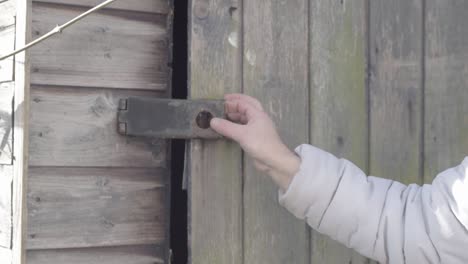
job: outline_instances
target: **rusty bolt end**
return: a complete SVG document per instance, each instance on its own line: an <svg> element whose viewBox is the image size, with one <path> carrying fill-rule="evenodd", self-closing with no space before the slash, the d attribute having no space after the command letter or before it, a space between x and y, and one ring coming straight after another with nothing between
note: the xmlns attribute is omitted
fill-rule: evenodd
<svg viewBox="0 0 468 264"><path fill-rule="evenodd" d="M210 128L210 122L213 117L213 114L207 111L202 111L197 115L196 120L197 126L202 129L206 129Z"/></svg>

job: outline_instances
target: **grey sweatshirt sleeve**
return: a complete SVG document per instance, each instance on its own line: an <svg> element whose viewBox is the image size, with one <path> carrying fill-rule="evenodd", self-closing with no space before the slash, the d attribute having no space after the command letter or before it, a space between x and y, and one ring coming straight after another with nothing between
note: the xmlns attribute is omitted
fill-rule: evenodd
<svg viewBox="0 0 468 264"><path fill-rule="evenodd" d="M301 145L295 150L302 160L299 172L295 175L286 192L279 191L279 202L298 218L305 219L312 228L336 240L366 256L382 263L468 263L468 157L459 166L447 170L438 175L431 185L404 185L398 182L365 175L360 169L350 162L336 157L310 145Z"/></svg>

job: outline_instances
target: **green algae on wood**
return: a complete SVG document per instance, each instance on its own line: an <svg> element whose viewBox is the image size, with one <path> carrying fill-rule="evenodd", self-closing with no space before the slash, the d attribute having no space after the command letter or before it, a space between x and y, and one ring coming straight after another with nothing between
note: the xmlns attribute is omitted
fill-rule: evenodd
<svg viewBox="0 0 468 264"><path fill-rule="evenodd" d="M311 77L310 94L311 113L310 132L311 143L340 157L344 157L350 160L366 171L367 167L367 119L366 72L365 0L356 1L311 1L310 29L310 73ZM366 259L351 250L324 236L312 231L311 254L311 263L366 263Z"/></svg>

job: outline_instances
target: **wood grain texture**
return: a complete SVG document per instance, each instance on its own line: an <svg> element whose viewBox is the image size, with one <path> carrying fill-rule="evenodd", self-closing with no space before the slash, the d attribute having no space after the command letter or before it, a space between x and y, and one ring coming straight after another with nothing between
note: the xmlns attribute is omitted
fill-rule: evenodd
<svg viewBox="0 0 468 264"><path fill-rule="evenodd" d="M12 217L12 182L13 167L11 166L0 165L0 248L3 248L7 250L11 250ZM0 260L4 260L1 257L1 252L0 255ZM5 264L6 262L1 261Z"/></svg>
<svg viewBox="0 0 468 264"><path fill-rule="evenodd" d="M116 9L132 11L148 12L155 13L166 14L170 12L170 0L145 0L131 1L125 0L123 1L117 1L109 5L106 9ZM93 7L103 2L102 0L82 0L78 1L70 0L32 0L35 2L41 2L62 4L66 4L80 6L89 7Z"/></svg>
<svg viewBox="0 0 468 264"><path fill-rule="evenodd" d="M13 161L12 159L13 147L12 135L13 133L13 102L14 86L14 82L9 82L7 83L0 83L0 164L7 165L11 165Z"/></svg>
<svg viewBox="0 0 468 264"><path fill-rule="evenodd" d="M159 247L155 245L143 245L141 246L124 246L116 247L94 248L67 249L47 250L29 250L27 254L28 264L46 264L55 263L78 264L159 264L163 264L163 250Z"/></svg>
<svg viewBox="0 0 468 264"><path fill-rule="evenodd" d="M10 1L1 2L0 5L0 53L1 55L5 54L14 50L15 46L15 17L16 13L15 2L14 0L8 0ZM13 81L13 76L14 58L10 56L10 58L0 61L0 83L3 82Z"/></svg>
<svg viewBox="0 0 468 264"><path fill-rule="evenodd" d="M190 161L189 165L191 172L188 179L189 196L189 262L194 264L215 263L237 264L242 262L242 155L238 146L224 140L212 141L191 140L190 149ZM192 99L199 98L217 99L222 98L224 93L235 92L240 92L242 83L241 74L241 42L240 38L241 20L241 10L240 1L234 0L192 0L189 5L190 12L190 32L189 49L190 55L189 92Z"/></svg>
<svg viewBox="0 0 468 264"><path fill-rule="evenodd" d="M365 171L367 170L368 146L367 120L366 71L366 1L362 0L355 1L310 1L310 73L311 77L310 90L310 104L311 112L310 133L311 143L336 155L350 160ZM337 263L366 263L365 259L352 251L334 241L315 232L312 232L311 251L311 263Z"/></svg>
<svg viewBox="0 0 468 264"><path fill-rule="evenodd" d="M14 126L13 133L14 137L13 146L13 155L14 159L13 164L12 203L12 253L11 258L13 264L22 264L26 262L25 256L26 251L25 246L27 222L26 188L28 180L28 169L29 159L28 155L29 143L29 122L30 78L30 70L29 51L27 50L15 55L15 67L14 72L15 76L14 103L13 107L14 115ZM24 46L31 41L31 0L16 0L16 8L15 39L16 46Z"/></svg>
<svg viewBox="0 0 468 264"><path fill-rule="evenodd" d="M286 2L272 1L244 1L244 92L259 99L276 124L283 139L290 148L308 141L308 63L307 59L308 51L308 3L304 0L290 0ZM309 263L309 233L305 223L298 220L278 204L278 190L269 177L257 172L253 165L252 160L246 157L244 168L244 256L245 264L262 263Z"/></svg>
<svg viewBox="0 0 468 264"><path fill-rule="evenodd" d="M122 136L117 133L117 109L119 99L131 96L162 96L158 93L102 89L69 88L51 87L40 87L36 86L32 90L31 106L30 155L30 166L73 166L82 167L93 166L104 167L108 166L121 167L167 167L167 143L163 140L154 140L143 138L133 138Z"/></svg>
<svg viewBox="0 0 468 264"><path fill-rule="evenodd" d="M119 88L155 90L161 91L166 90L169 76L169 35L166 15L148 14L113 10L103 10L89 16L67 29L60 35L49 39L31 49L32 72L31 83L35 84ZM33 3L33 37L36 38L46 33L58 24L62 24L86 10L86 8L72 6L42 3Z"/></svg>
<svg viewBox="0 0 468 264"><path fill-rule="evenodd" d="M166 228L168 216L166 214L167 171L163 169L147 169L83 168L67 168L31 167L28 185L28 228L27 245L28 249L50 249L65 248L149 244L162 244L166 239Z"/></svg>
<svg viewBox="0 0 468 264"><path fill-rule="evenodd" d="M468 153L468 81L467 77L468 71L468 28L464 26L468 12L468 2L460 0L443 1L427 0L426 5L426 60L425 99L426 105L425 120L425 175L424 179L428 184L441 171L459 164Z"/></svg>
<svg viewBox="0 0 468 264"><path fill-rule="evenodd" d="M422 29L423 17L422 0L387 1L383 0L370 1L370 78L369 82L370 88L370 174L382 177L393 179L406 184L415 183L422 183L421 145L422 139L422 114L423 108L422 104L423 86L422 78L423 34Z"/></svg>

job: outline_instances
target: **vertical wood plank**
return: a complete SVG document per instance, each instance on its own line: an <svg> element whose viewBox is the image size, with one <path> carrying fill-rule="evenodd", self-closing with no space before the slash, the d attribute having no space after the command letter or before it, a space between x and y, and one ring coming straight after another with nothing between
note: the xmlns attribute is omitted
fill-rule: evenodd
<svg viewBox="0 0 468 264"><path fill-rule="evenodd" d="M210 263L242 263L242 257L242 155L240 149L233 144L226 141L205 141L193 140L190 145L190 161L189 165L191 173L188 180L189 194L189 263L199 264ZM241 42L239 38L241 27L241 2L237 0L192 0L189 5L190 11L189 66L190 64L189 81L191 98L222 98L224 93L241 91Z"/></svg>
<svg viewBox="0 0 468 264"><path fill-rule="evenodd" d="M308 141L308 35L308 2L304 0L273 1L264 0L262 1L244 1L244 81L245 93L258 98L263 104L265 109L275 121L282 137L290 148ZM251 160L247 158L245 162L244 173L244 264L265 263L307 263L309 259L309 234L305 223L296 219L277 203L277 188L267 176L261 174L256 171Z"/></svg>
<svg viewBox="0 0 468 264"><path fill-rule="evenodd" d="M311 53L310 57L311 79L310 91L311 115L310 129L311 143L336 155L347 158L363 169L367 169L368 146L367 141L367 125L366 66L366 0L348 1L332 1L310 0L310 45ZM313 231L311 245L311 263L365 263L365 259L352 251L332 240Z"/></svg>
<svg viewBox="0 0 468 264"><path fill-rule="evenodd" d="M25 263L25 248L27 208L26 203L26 192L28 169L28 153L29 109L29 98L30 82L29 78L30 74L29 51L25 51L15 55L15 80L14 103L14 140L13 144L14 148L13 177L13 196L12 201L13 207L12 222L13 226L12 243L12 263L19 264ZM31 38L31 0L16 0L16 46L21 47L27 44Z"/></svg>
<svg viewBox="0 0 468 264"><path fill-rule="evenodd" d="M370 2L370 86L370 175L393 179L407 184L414 183L422 183L421 156L422 130L422 97L423 93L422 80L422 58L423 54L422 45L422 25L423 21L422 0L399 0L395 1L375 0Z"/></svg>
<svg viewBox="0 0 468 264"><path fill-rule="evenodd" d="M466 18L468 14L468 2L461 0L440 1L432 0L427 0L426 7L426 75L425 82L426 86L425 93L426 110L425 115L425 164L424 179L428 184L441 171L459 164L468 153L468 56L468 27L466 27Z"/></svg>

